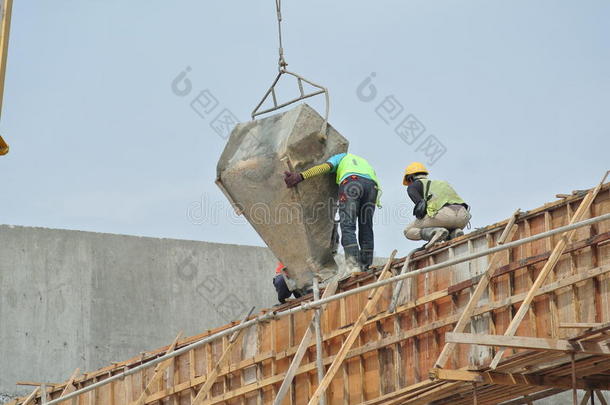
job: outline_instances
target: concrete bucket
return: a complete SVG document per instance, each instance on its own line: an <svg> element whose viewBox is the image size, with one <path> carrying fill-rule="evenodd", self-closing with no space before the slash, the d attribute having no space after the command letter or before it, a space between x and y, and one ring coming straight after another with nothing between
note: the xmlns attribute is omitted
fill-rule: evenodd
<svg viewBox="0 0 610 405"><path fill-rule="evenodd" d="M336 207L337 186L333 175L322 175L303 182L294 188L288 189L283 180L283 172L287 170L303 171L311 166L325 161L334 154L347 152L348 141L329 125L324 136L320 131L325 120L307 104L301 104L296 108L258 120L238 124L233 130L217 166L217 183L237 212L244 215L278 259L287 267L289 276L298 289L309 285L315 272L326 274L337 269L333 256L332 240ZM269 269L270 277L273 269Z"/></svg>

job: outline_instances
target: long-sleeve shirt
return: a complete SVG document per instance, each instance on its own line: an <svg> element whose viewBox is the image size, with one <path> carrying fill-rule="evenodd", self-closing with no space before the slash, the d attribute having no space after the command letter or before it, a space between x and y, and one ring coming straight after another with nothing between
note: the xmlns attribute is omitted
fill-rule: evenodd
<svg viewBox="0 0 610 405"><path fill-rule="evenodd" d="M408 186L407 191L408 195L415 205L416 204L423 199L424 190L423 183L418 179L412 182L412 184Z"/></svg>

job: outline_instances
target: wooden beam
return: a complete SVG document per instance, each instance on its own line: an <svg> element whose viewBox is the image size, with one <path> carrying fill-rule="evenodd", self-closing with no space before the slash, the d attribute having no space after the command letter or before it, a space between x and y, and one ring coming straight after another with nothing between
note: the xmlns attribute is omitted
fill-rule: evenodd
<svg viewBox="0 0 610 405"><path fill-rule="evenodd" d="M441 369L435 368L430 371L430 378L436 380L475 382L481 384L511 386L536 386L565 389L572 389L573 384L571 376L552 376L537 374L502 373L490 371L479 372L475 371ZM606 381L594 383L581 378L576 380L576 387L579 389L590 389L592 384L594 388L605 389L610 388L610 381Z"/></svg>
<svg viewBox="0 0 610 405"><path fill-rule="evenodd" d="M369 300L358 318L352 327L350 332L340 349L336 355L323 380L319 383L317 388L309 402L308 405L314 405L318 404L322 395L332 380L359 334L368 318L373 312L384 290L387 285L375 288L373 294L369 296ZM391 275L390 269L392 262L397 252L395 249L391 254L377 281L382 281Z"/></svg>
<svg viewBox="0 0 610 405"><path fill-rule="evenodd" d="M524 405L534 401L558 394L565 391L564 389L550 389L542 391L532 394L528 395L527 398L521 398L502 403L502 405Z"/></svg>
<svg viewBox="0 0 610 405"><path fill-rule="evenodd" d="M173 359L168 359L157 365L154 372L153 376L146 386L141 394L138 399L133 402L132 401L132 405L144 405L148 396L152 394L151 390L158 382L167 368L171 365ZM182 331L180 331L166 352L166 354L173 352L179 340L182 335Z"/></svg>
<svg viewBox="0 0 610 405"><path fill-rule="evenodd" d="M539 263L544 262L549 258L552 252L548 251L534 256L529 256L523 259L509 263L496 269L491 276L493 279L520 269L529 267ZM564 254L576 252L584 248L591 248L598 244L600 244L610 240L610 232L607 232L582 240L572 243L564 250ZM478 278L474 276L473 278L460 282L448 287L447 290L451 294L459 292L464 289L469 288L477 284ZM530 246L527 244L526 248Z"/></svg>
<svg viewBox="0 0 610 405"><path fill-rule="evenodd" d="M472 317L475 309L480 299L486 291L496 266L496 263L505 252L498 252L492 255L487 267L476 287L454 328L454 332L463 332L470 323ZM516 210L511 217L499 239L497 245L503 244L508 240L512 239L518 228L515 224L521 210ZM455 344L446 342L435 364L435 367L444 367L455 348Z"/></svg>
<svg viewBox="0 0 610 405"><path fill-rule="evenodd" d="M528 310L537 290L541 287L547 276L554 268L561 257L565 248L574 235L576 230L566 232L555 246L550 257L539 274L529 291L515 316L511 321L504 335L507 336L512 336L516 333L517 329ZM577 210L570 221L571 224L581 221L595 199L610 171L607 171L598 185L587 194L581 202ZM504 353L504 348L501 348L496 354L490 365L490 369L495 369L500 361Z"/></svg>
<svg viewBox="0 0 610 405"><path fill-rule="evenodd" d="M315 332L315 319L312 319L300 343L283 380L280 388L277 393L273 403L275 405L280 405L282 402L290 387L305 354L313 339ZM333 295L336 291L338 286L338 280L336 276L325 289L322 298L326 298ZM321 309L323 310L327 307L324 305Z"/></svg>
<svg viewBox="0 0 610 405"><path fill-rule="evenodd" d="M244 329L240 329L232 334L230 338L227 346L211 372L206 377L205 383L201 387L192 401L190 405L199 405L203 403L216 380L220 372L223 365L231 353L232 349L237 342L238 338ZM253 306L247 315L243 319L241 323L245 322L251 315L254 310Z"/></svg>
<svg viewBox="0 0 610 405"><path fill-rule="evenodd" d="M566 340L525 337L519 337L510 336L461 333L447 332L445 338L447 342L466 344L473 344L487 346L495 346L526 349L545 351L569 352L607 356L610 356L610 347L608 347L608 342L591 342L587 341L573 342Z"/></svg>
<svg viewBox="0 0 610 405"><path fill-rule="evenodd" d="M64 383L57 383L43 382L23 381L20 381L16 382L16 385L23 386L40 386L44 384L50 387L56 388L57 387L62 387L66 384Z"/></svg>
<svg viewBox="0 0 610 405"><path fill-rule="evenodd" d="M559 324L559 328L580 328L585 329L598 327L604 325L601 323L569 323L565 322L567 323L561 323Z"/></svg>

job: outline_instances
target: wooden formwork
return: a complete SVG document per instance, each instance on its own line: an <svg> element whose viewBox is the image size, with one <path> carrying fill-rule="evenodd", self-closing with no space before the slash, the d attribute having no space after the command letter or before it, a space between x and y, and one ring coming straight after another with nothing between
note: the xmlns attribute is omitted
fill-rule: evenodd
<svg viewBox="0 0 610 405"><path fill-rule="evenodd" d="M393 290L392 286L378 287L379 301L373 291L364 291L329 303L321 315L323 362L327 371L328 387L319 398L329 404L456 404L494 404L527 395L536 398L577 387L591 390L610 389L610 357L607 346L610 317L610 220L576 229L553 267L549 266L564 235L556 235L497 253L493 263L485 256L405 280L394 313L388 312ZM174 358L61 403L78 405L119 404L272 404L311 321L314 311L303 311L251 326L232 338L227 336L179 355ZM476 231L426 252L415 254L408 264L411 271L495 246L503 233L517 240L568 224L574 217L585 195L583 191L518 215L513 229L507 220ZM45 388L48 401L116 375L235 325L231 324L201 335L177 340L174 344L136 358L92 372L74 376L66 383ZM299 405L317 402L316 342L312 338L282 404ZM476 286L489 266L489 283L473 311L471 321L464 332L447 335L456 345L441 368L434 367L446 343L446 333L453 331ZM582 217L588 218L610 213L610 187L609 183L602 186ZM340 283L337 291L346 291L374 282L382 271L378 268L374 273L353 277ZM533 299L512 339L510 333L498 344L491 335L504 335L524 300ZM18 399L15 403L40 404L40 390L27 398ZM539 289L530 291L542 269L550 271ZM499 347L508 347L497 367L489 367ZM405 258L392 261L387 270L399 273ZM294 302L273 309L279 311L300 305ZM353 334L360 318L362 329ZM519 336L539 339L520 341Z"/></svg>

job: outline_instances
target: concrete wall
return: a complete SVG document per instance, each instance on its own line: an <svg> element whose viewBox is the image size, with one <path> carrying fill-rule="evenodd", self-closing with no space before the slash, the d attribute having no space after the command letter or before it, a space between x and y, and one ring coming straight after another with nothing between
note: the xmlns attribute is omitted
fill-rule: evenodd
<svg viewBox="0 0 610 405"><path fill-rule="evenodd" d="M187 337L242 317L252 305L259 309L271 306L277 301L272 283L276 259L266 248L73 231L0 225L0 393L23 394L32 390L28 387L16 387L16 381L62 382L78 367L83 371L89 371L170 343L180 329Z"/></svg>

